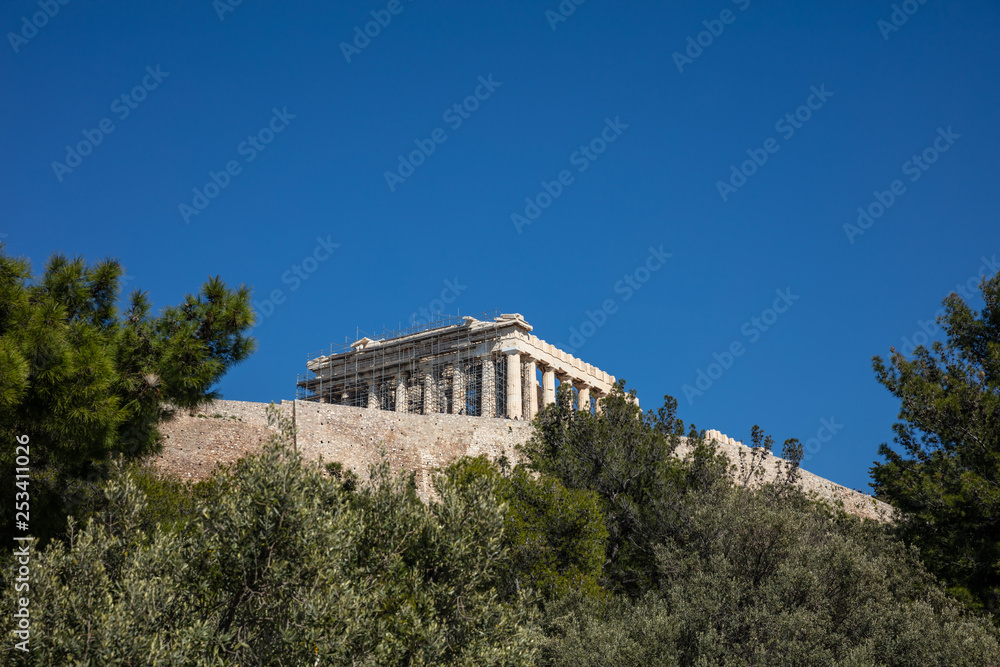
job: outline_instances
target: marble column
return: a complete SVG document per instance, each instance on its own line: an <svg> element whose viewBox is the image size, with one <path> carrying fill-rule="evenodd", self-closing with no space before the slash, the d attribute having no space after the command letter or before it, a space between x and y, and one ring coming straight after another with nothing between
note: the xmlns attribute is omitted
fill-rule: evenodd
<svg viewBox="0 0 1000 667"><path fill-rule="evenodd" d="M432 373L429 371L423 375L423 415L433 414L437 412L435 385L435 379Z"/></svg>
<svg viewBox="0 0 1000 667"><path fill-rule="evenodd" d="M460 363L452 366L452 414L465 414L466 398L464 369Z"/></svg>
<svg viewBox="0 0 1000 667"><path fill-rule="evenodd" d="M530 359L523 364L523 394L525 417L528 420L532 420L536 416L538 409L536 385L537 385L536 372L536 363L534 359Z"/></svg>
<svg viewBox="0 0 1000 667"><path fill-rule="evenodd" d="M480 416L485 417L496 417L496 398L495 375L493 360L488 357L482 358L482 371L481 394L480 398L481 410Z"/></svg>
<svg viewBox="0 0 1000 667"><path fill-rule="evenodd" d="M543 407L555 403L555 373L553 368L548 367L543 370L542 388L543 394Z"/></svg>
<svg viewBox="0 0 1000 667"><path fill-rule="evenodd" d="M511 419L522 419L522 387L520 353L514 352L506 355L507 371L506 383L507 411L507 417Z"/></svg>
<svg viewBox="0 0 1000 667"><path fill-rule="evenodd" d="M408 401L406 381L405 376L401 375L397 375L395 379L396 383L395 390L395 411L404 413L408 412Z"/></svg>
<svg viewBox="0 0 1000 667"><path fill-rule="evenodd" d="M590 390L589 386L581 384L578 389L578 409L589 413L591 412L590 395Z"/></svg>

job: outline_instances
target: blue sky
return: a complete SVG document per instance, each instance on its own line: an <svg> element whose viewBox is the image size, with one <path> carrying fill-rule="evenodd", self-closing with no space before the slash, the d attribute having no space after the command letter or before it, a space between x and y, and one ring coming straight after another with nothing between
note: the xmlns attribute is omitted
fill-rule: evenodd
<svg viewBox="0 0 1000 667"><path fill-rule="evenodd" d="M263 401L290 398L308 357L349 335L409 325L421 309L468 315L491 309L522 313L539 335L628 382L646 408L657 408L667 392L679 398L682 418L747 441L754 423L781 440L814 438L805 468L850 487L866 488L878 445L889 440L898 405L874 379L869 360L927 333L946 293L997 270L1000 134L997 119L1000 7L993 2L692 2L472 3L411 0L346 3L184 0L152 3L17 0L0 9L2 178L7 205L0 227L8 252L29 257L39 270L51 253L118 258L128 267L129 287L145 289L158 306L176 303L212 275L253 286L260 319L257 354L230 372L219 388L228 399Z"/></svg>

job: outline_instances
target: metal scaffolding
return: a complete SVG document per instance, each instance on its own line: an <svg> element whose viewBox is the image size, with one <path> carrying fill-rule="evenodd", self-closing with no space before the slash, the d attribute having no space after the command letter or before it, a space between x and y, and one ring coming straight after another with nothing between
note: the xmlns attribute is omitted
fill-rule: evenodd
<svg viewBox="0 0 1000 667"><path fill-rule="evenodd" d="M506 382L507 364L502 348L502 330L510 328L510 322L501 318L498 309L472 316L449 317L403 330L383 330L377 337L358 331L356 341L331 346L327 352L310 357L307 361L308 374L297 376L297 398L301 400L421 414L445 413L492 417L505 415L507 410Z"/></svg>

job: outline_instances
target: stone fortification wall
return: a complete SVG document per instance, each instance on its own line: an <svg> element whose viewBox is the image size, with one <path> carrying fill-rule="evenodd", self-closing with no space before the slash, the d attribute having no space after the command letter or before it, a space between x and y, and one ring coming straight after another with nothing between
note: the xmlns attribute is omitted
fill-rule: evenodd
<svg viewBox="0 0 1000 667"><path fill-rule="evenodd" d="M893 507L871 496L839 485L800 468L799 485L806 493L857 516L884 522L890 521L893 513ZM742 443L715 430L706 430L706 438L715 440L720 452L725 453L734 466L734 475L737 480L750 478L753 484L752 467L754 463L751 449ZM774 481L786 467L787 461L771 453L758 452L759 464L764 472L761 482ZM684 443L677 453L681 456L691 450Z"/></svg>
<svg viewBox="0 0 1000 667"><path fill-rule="evenodd" d="M300 401L281 401L281 409L286 415L293 416L298 430L294 446L307 458L339 461L365 479L370 464L379 460L379 449L383 448L393 470L414 470L421 497L429 497L432 470L464 455L476 456L483 454L494 460L504 455L513 463L516 459L515 446L529 439L532 429L530 422L444 414L420 415ZM268 404L231 401L216 401L194 413L182 412L159 428L166 438L162 453L154 458L154 464L163 471L184 479L203 479L209 475L217 463L230 463L255 450L270 436L265 411Z"/></svg>
<svg viewBox="0 0 1000 667"><path fill-rule="evenodd" d="M160 424L160 430L165 438L162 452L153 458L154 465L163 471L184 480L199 480L208 477L218 463L232 463L258 448L270 435L265 412L267 404L235 401L218 401L193 413L181 411L171 420Z"/></svg>
<svg viewBox="0 0 1000 667"><path fill-rule="evenodd" d="M504 454L512 463L516 462L516 446L527 441L533 432L531 422L444 414L421 415L301 401L282 401L280 407L285 414L293 416L298 430L295 445L307 458L341 462L363 478L367 477L368 466L379 459L379 447L383 448L394 471L415 470L418 490L424 499L430 497L432 471L463 455L486 455L494 461ZM159 469L180 478L194 480L206 478L218 463L231 463L257 449L270 435L265 412L268 404L236 401L217 401L195 413L184 412L159 427L166 438L163 450L153 461ZM882 521L888 521L893 508L867 495L845 488L802 469L800 484L806 491L855 515ZM749 447L716 431L706 432L734 464L737 479L747 471L741 467L751 462ZM766 480L773 480L783 459L769 454L763 462ZM683 455L687 451L683 444L678 454Z"/></svg>

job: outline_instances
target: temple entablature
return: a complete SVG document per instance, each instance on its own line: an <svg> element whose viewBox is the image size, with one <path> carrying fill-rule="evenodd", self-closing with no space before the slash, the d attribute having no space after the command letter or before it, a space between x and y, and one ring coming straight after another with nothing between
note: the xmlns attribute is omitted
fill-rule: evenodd
<svg viewBox="0 0 1000 667"><path fill-rule="evenodd" d="M530 420L543 407L555 401L555 379L574 387L576 408L588 411L600 410L599 400L611 392L616 382L615 377L533 335L533 327L518 313L460 317L374 339L365 336L306 362L312 377L299 377L299 399L412 413L434 414L445 413Z"/></svg>

